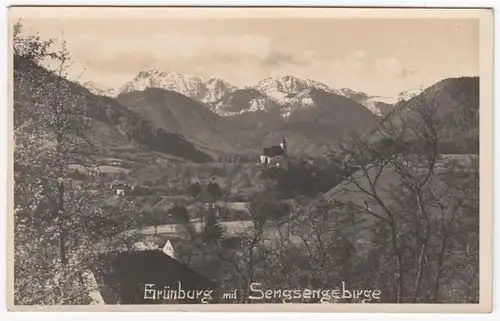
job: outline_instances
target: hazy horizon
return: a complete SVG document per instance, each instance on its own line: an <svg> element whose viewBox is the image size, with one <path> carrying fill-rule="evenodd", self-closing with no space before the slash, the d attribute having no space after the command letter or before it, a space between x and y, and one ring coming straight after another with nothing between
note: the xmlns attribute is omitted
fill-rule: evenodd
<svg viewBox="0 0 500 321"><path fill-rule="evenodd" d="M21 13L15 17L22 18L26 34L38 33L44 38L59 38L62 31L74 63L69 72L74 79L86 68L79 81L84 82L88 81L116 89L132 79L141 71L154 69L222 79L240 87L251 86L268 77L287 75L317 80L333 88L345 87L379 96L393 96L402 91L426 87L444 78L479 75L479 25L476 19L347 19L329 18L288 19L252 18L245 19L213 18L171 18L167 19L142 17L126 18L117 16L107 19L89 17L59 18L24 18Z"/></svg>

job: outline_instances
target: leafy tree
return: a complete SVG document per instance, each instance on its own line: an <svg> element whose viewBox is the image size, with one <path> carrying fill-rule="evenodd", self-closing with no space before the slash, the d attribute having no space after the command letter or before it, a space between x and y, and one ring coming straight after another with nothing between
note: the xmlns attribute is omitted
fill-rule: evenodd
<svg viewBox="0 0 500 321"><path fill-rule="evenodd" d="M266 268L266 264L271 255L271 251L266 244L267 238L265 231L269 214L269 204L256 197L248 206L251 220L249 228L242 232L225 233L222 242L215 242L216 248L215 253L222 264L220 268L220 272L225 274L224 279L231 280L230 288L235 288L239 290L237 301L241 303L248 302L248 297L251 283L255 282L262 270ZM225 239L230 239L237 240L238 246L229 248L223 247Z"/></svg>
<svg viewBox="0 0 500 321"><path fill-rule="evenodd" d="M170 211L173 220L177 223L189 223L190 219L189 214L185 206L175 205Z"/></svg>
<svg viewBox="0 0 500 321"><path fill-rule="evenodd" d="M211 195L214 200L217 200L221 198L223 194L220 185L215 182L210 182L209 184L208 182L207 189L208 193Z"/></svg>
<svg viewBox="0 0 500 321"><path fill-rule="evenodd" d="M194 200L201 192L201 185L197 182L188 186L187 191L187 193L193 197Z"/></svg>
<svg viewBox="0 0 500 321"><path fill-rule="evenodd" d="M57 57L57 53L51 50L51 46L54 44L54 39L43 40L39 35L23 35L23 26L21 20L18 20L13 27L13 52L15 56L24 58L35 63L39 63L46 58Z"/></svg>
<svg viewBox="0 0 500 321"><path fill-rule="evenodd" d="M222 238L224 232L222 227L220 226L217 215L217 211L213 206L207 216L202 236L204 242L209 243L216 242Z"/></svg>
<svg viewBox="0 0 500 321"><path fill-rule="evenodd" d="M111 190L100 188L98 171L92 156L97 151L91 139L92 122L89 116L85 98L75 93L70 82L65 79L67 67L71 60L63 39L58 50L51 52L53 40L44 41L38 36L22 36L22 25L18 22L14 28L14 129L15 133L14 166L14 200L15 204L14 219L14 304L80 304L89 302L89 294L95 290L95 285L83 280L90 275L100 248L97 244L135 226L133 218L134 206L124 199L119 205L121 210L111 213L101 207L102 201L111 198ZM82 181L73 179L69 168L70 164L76 164L85 170L88 178ZM48 59L56 66L54 70L41 72L40 64Z"/></svg>

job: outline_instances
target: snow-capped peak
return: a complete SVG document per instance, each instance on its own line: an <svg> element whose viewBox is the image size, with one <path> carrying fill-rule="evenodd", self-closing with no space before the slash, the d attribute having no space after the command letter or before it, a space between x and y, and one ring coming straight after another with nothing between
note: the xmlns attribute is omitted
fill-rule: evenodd
<svg viewBox="0 0 500 321"><path fill-rule="evenodd" d="M198 76L173 72L160 71L155 69L139 72L135 78L123 85L118 92L123 93L134 91L142 91L150 87L160 88L177 92L186 96L206 103L216 101L232 91L236 90L236 86L217 78L206 78Z"/></svg>
<svg viewBox="0 0 500 321"><path fill-rule="evenodd" d="M335 93L336 93L339 95L344 96L348 98L356 100L356 101L369 98L369 97L366 93L353 90L349 88L341 88L337 89L334 89Z"/></svg>
<svg viewBox="0 0 500 321"><path fill-rule="evenodd" d="M312 96L312 88L307 88L292 97L287 99L286 102L282 101L281 113L284 118L290 116L291 112L295 110L300 109L311 107L315 104L314 100Z"/></svg>
<svg viewBox="0 0 500 321"><path fill-rule="evenodd" d="M407 101L418 95L422 92L422 89L410 89L400 93L397 98L398 101Z"/></svg>
<svg viewBox="0 0 500 321"><path fill-rule="evenodd" d="M313 80L309 79L303 79L288 75L282 75L277 77L269 77L259 82L255 87L255 88L263 93L272 94L277 92L290 94L291 93L297 93L310 88L314 88L330 92L333 90L326 85L318 81Z"/></svg>
<svg viewBox="0 0 500 321"><path fill-rule="evenodd" d="M81 84L82 86L86 88L92 93L96 95L113 97L117 94L116 93L115 89L106 86L95 82L90 81L86 81Z"/></svg>

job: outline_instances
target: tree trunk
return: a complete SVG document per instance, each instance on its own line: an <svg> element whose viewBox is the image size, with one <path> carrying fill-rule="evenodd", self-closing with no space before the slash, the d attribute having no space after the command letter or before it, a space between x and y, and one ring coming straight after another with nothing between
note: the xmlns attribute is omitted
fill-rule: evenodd
<svg viewBox="0 0 500 321"><path fill-rule="evenodd" d="M391 223L391 231L392 237L391 235L393 249L396 256L397 262L397 286L396 299L396 303L402 303L403 299L402 300L404 286L403 283L404 278L403 277L403 263L402 256L399 250L399 248L397 244L396 234L395 223L393 220Z"/></svg>
<svg viewBox="0 0 500 321"><path fill-rule="evenodd" d="M419 298L422 282L424 263L424 259L426 255L427 249L428 240L426 239L421 247L418 260L418 266L415 284L414 301L416 304Z"/></svg>
<svg viewBox="0 0 500 321"><path fill-rule="evenodd" d="M439 298L440 285L440 281L442 274L442 268L444 260L444 256L447 245L448 238L447 233L447 231L444 232L446 233L443 238L441 247L438 259L437 269L437 273L433 291L433 302L437 303Z"/></svg>
<svg viewBox="0 0 500 321"><path fill-rule="evenodd" d="M417 193L417 200L418 206L420 213L421 219L424 219L425 228L424 230L425 236L422 241L419 254L417 272L415 283L415 290L413 299L415 303L418 301L422 284L423 273L424 265L424 259L425 259L430 237L430 222L429 224L427 213L425 209L420 195L420 190Z"/></svg>
<svg viewBox="0 0 500 321"><path fill-rule="evenodd" d="M58 203L57 210L59 229L59 243L60 259L62 264L67 264L66 241L66 231L64 225L64 220L63 216L64 210L64 182L59 182L58 191Z"/></svg>

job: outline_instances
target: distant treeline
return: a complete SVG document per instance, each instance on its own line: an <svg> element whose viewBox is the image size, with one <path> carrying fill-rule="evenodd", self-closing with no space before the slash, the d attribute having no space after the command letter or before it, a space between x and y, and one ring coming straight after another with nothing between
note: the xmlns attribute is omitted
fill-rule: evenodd
<svg viewBox="0 0 500 321"><path fill-rule="evenodd" d="M221 155L216 158L215 161L222 163L247 163L251 162L255 163L259 160L259 156L255 155L232 154L231 154L224 154L226 155Z"/></svg>

